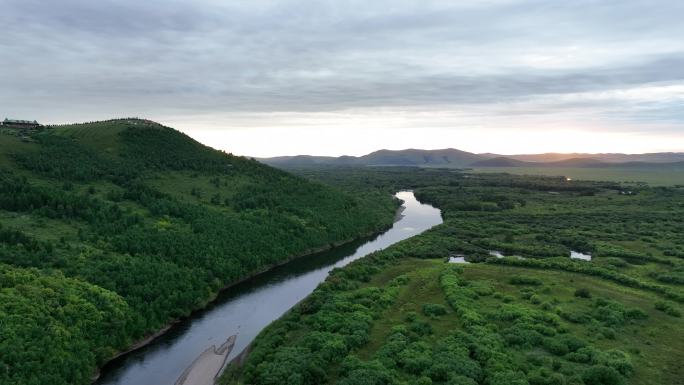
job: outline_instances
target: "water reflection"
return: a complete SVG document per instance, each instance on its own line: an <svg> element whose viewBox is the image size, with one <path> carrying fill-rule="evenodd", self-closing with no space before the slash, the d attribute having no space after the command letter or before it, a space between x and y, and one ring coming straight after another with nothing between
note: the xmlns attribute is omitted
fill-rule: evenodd
<svg viewBox="0 0 684 385"><path fill-rule="evenodd" d="M452 263L466 264L471 263L465 260L465 257L462 256L459 256L455 257L449 257L448 263Z"/></svg>
<svg viewBox="0 0 684 385"><path fill-rule="evenodd" d="M522 260L527 259L523 257L518 255L511 255L507 256L500 252L501 251L492 250L488 252L490 254L488 255L494 256L500 259L502 258L509 257L510 257Z"/></svg>
<svg viewBox="0 0 684 385"><path fill-rule="evenodd" d="M578 252L574 251L571 251L570 258L574 259L578 259L587 261L591 261L592 258L590 254L585 254Z"/></svg>
<svg viewBox="0 0 684 385"><path fill-rule="evenodd" d="M489 255L494 256L498 258L504 258L505 256L499 251L489 251Z"/></svg>

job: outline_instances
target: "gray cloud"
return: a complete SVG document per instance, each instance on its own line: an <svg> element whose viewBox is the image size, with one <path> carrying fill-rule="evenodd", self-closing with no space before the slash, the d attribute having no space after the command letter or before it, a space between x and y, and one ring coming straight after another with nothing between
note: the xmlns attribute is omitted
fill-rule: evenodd
<svg viewBox="0 0 684 385"><path fill-rule="evenodd" d="M351 108L413 108L452 105L467 109L469 105L492 105L492 113L500 113L500 103L527 103L527 114L546 114L564 107L583 107L586 114L629 119L636 122L665 121L684 124L681 101L668 94L639 100L564 101L562 95L605 92L646 86L684 84L684 43L683 2L634 0L552 2L544 0L484 0L468 2L425 0L325 1L111 0L5 0L0 15L0 83L0 103L6 115L36 117L49 121L70 121L131 114L163 119L171 115L243 112L302 112L333 111ZM559 99L553 109L535 102L544 97Z"/></svg>

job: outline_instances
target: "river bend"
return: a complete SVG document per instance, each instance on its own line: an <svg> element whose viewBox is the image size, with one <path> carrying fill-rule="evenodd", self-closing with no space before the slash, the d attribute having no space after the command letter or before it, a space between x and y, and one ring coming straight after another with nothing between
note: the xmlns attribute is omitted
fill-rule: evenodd
<svg viewBox="0 0 684 385"><path fill-rule="evenodd" d="M265 327L311 293L333 268L343 266L368 254L420 233L442 222L440 211L432 206L418 202L411 191L401 191L395 196L404 201L401 215L390 229L379 235L349 243L324 252L297 259L234 286L221 293L215 302L205 309L175 325L168 332L144 347L115 359L103 368L96 385L172 385L189 365L211 345L220 346L229 336L237 334L235 346L227 360L230 360L242 351L256 336Z"/></svg>

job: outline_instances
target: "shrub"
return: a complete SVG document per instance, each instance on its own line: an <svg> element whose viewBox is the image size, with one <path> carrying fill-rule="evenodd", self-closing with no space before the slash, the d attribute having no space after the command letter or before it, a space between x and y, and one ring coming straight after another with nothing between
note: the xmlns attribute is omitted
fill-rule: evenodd
<svg viewBox="0 0 684 385"><path fill-rule="evenodd" d="M540 279L532 277L524 276L517 276L509 279L509 283L515 285L526 285L539 286L543 284L543 283Z"/></svg>
<svg viewBox="0 0 684 385"><path fill-rule="evenodd" d="M568 354L564 357L571 362L582 363L589 363L593 361L597 353L595 349L591 347L582 347L576 351Z"/></svg>
<svg viewBox="0 0 684 385"><path fill-rule="evenodd" d="M556 338L545 338L543 341L543 345L546 350L555 355L560 356L567 354L570 350L568 346L565 342L560 339Z"/></svg>
<svg viewBox="0 0 684 385"><path fill-rule="evenodd" d="M571 352L579 351L578 350L587 346L586 342L575 336L570 334L560 335L559 339L568 347Z"/></svg>
<svg viewBox="0 0 684 385"><path fill-rule="evenodd" d="M586 288L577 288L574 294L575 297L582 298L591 298L591 294L589 290Z"/></svg>
<svg viewBox="0 0 684 385"><path fill-rule="evenodd" d="M410 331L415 333L421 336L432 334L432 329L431 325L427 322L422 320L414 320L414 321L410 323L409 328Z"/></svg>
<svg viewBox="0 0 684 385"><path fill-rule="evenodd" d="M438 304L427 303L422 306L422 311L424 315L434 318L447 314L447 310L445 306Z"/></svg>
<svg viewBox="0 0 684 385"><path fill-rule="evenodd" d="M543 336L538 332L525 327L521 325L516 324L506 330L503 334L504 339L507 345L512 346L532 347L537 345L542 342Z"/></svg>
<svg viewBox="0 0 684 385"><path fill-rule="evenodd" d="M299 348L287 348L280 348L274 355L272 360L260 363L257 367L255 379L257 383L264 385L277 385L285 383L296 385L303 385L320 383L325 381L325 373L312 358L311 353L307 350Z"/></svg>
<svg viewBox="0 0 684 385"><path fill-rule="evenodd" d="M614 369L618 371L621 375L627 376L631 374L633 370L633 366L629 357L625 352L616 349L612 349L600 353L596 356L594 362L598 364L606 366Z"/></svg>
<svg viewBox="0 0 684 385"><path fill-rule="evenodd" d="M593 366L585 370L582 375L582 379L585 385L623 385L624 381L623 377L615 370L611 368L601 365L596 365L598 366Z"/></svg>
<svg viewBox="0 0 684 385"><path fill-rule="evenodd" d="M421 352L417 352L410 350L404 350L400 355L400 360L399 362L402 368L408 373L412 374L417 375L423 372L429 368L431 363L431 357Z"/></svg>
<svg viewBox="0 0 684 385"><path fill-rule="evenodd" d="M602 327L600 331L601 334L604 338L611 339L611 340L616 338L616 333L614 329L606 327Z"/></svg>
<svg viewBox="0 0 684 385"><path fill-rule="evenodd" d="M566 381L565 377L559 373L555 373L545 368L541 368L532 372L528 374L528 380L530 385L565 385Z"/></svg>
<svg viewBox="0 0 684 385"><path fill-rule="evenodd" d="M428 370L426 374L431 377L433 381L441 383L457 376L463 376L474 379L478 381L482 380L483 374L479 363L470 357L470 351L464 346L462 341L457 338L451 337L447 337L439 342L434 351L432 358L433 364Z"/></svg>
<svg viewBox="0 0 684 385"><path fill-rule="evenodd" d="M302 345L310 350L318 353L320 357L327 362L331 362L336 358L346 355L347 351L345 340L341 335L327 332L322 332L314 331L303 338Z"/></svg>
<svg viewBox="0 0 684 385"><path fill-rule="evenodd" d="M675 271L671 272L654 272L648 275L661 282L673 284L684 284L684 273Z"/></svg>
<svg viewBox="0 0 684 385"><path fill-rule="evenodd" d="M644 319L648 318L648 316L645 312L640 309L636 308L630 308L632 309L628 309L625 313L626 317L630 319Z"/></svg>
<svg viewBox="0 0 684 385"><path fill-rule="evenodd" d="M612 301L602 298L597 298L594 304L594 310L591 312L594 318L602 322L607 326L613 327L623 325L626 321L633 320L644 319L648 317L647 314L640 309L636 308L627 308L622 304L618 302Z"/></svg>
<svg viewBox="0 0 684 385"><path fill-rule="evenodd" d="M526 288L524 288L520 290L520 297L523 299L528 300L534 295L534 291L532 289Z"/></svg>
<svg viewBox="0 0 684 385"><path fill-rule="evenodd" d="M609 265L617 267L625 267L629 264L622 259L618 257L607 257L606 259L605 257L605 262Z"/></svg>
<svg viewBox="0 0 684 385"><path fill-rule="evenodd" d="M656 301L655 304L655 309L656 309L674 317L681 317L681 312L676 308L674 304L664 301Z"/></svg>
<svg viewBox="0 0 684 385"><path fill-rule="evenodd" d="M550 366L552 361L551 357L545 354L535 352L533 353L529 353L526 357L526 361L535 366Z"/></svg>
<svg viewBox="0 0 684 385"><path fill-rule="evenodd" d="M477 385L477 381L476 383L472 378L462 376L458 375L460 376L454 376L445 384L448 385Z"/></svg>
<svg viewBox="0 0 684 385"><path fill-rule="evenodd" d="M386 370L374 369L367 368L369 369L357 369L350 372L346 378L341 379L338 383L340 385L389 385L391 381L390 373Z"/></svg>
<svg viewBox="0 0 684 385"><path fill-rule="evenodd" d="M579 312L571 312L560 309L556 312L564 319L570 322L578 324L583 324L588 323L592 318L586 314Z"/></svg>
<svg viewBox="0 0 684 385"><path fill-rule="evenodd" d="M502 370L502 371L493 372L489 380L489 385L525 385L529 384L526 376L523 372L513 371L510 370L506 371Z"/></svg>

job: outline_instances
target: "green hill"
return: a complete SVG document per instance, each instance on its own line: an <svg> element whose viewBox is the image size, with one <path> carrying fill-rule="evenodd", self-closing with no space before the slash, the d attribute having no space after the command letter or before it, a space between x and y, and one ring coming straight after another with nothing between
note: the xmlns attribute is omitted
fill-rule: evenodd
<svg viewBox="0 0 684 385"><path fill-rule="evenodd" d="M287 173L249 159L213 150L170 128L146 120L124 119L44 128L32 132L4 129L0 135L0 326L0 384L87 384L96 369L112 356L172 321L208 304L223 287L270 266L307 253L390 226L397 204L388 194L372 192L352 195Z"/></svg>
<svg viewBox="0 0 684 385"><path fill-rule="evenodd" d="M371 153L360 158L364 164L378 166L388 165L409 166L432 166L455 167L464 167L469 164L480 159L478 155L455 149L428 150L412 149L398 151L386 150L382 150Z"/></svg>
<svg viewBox="0 0 684 385"><path fill-rule="evenodd" d="M527 162L514 159L506 157L497 157L495 158L487 159L475 162L469 166L476 167L521 167L529 165L532 162Z"/></svg>

